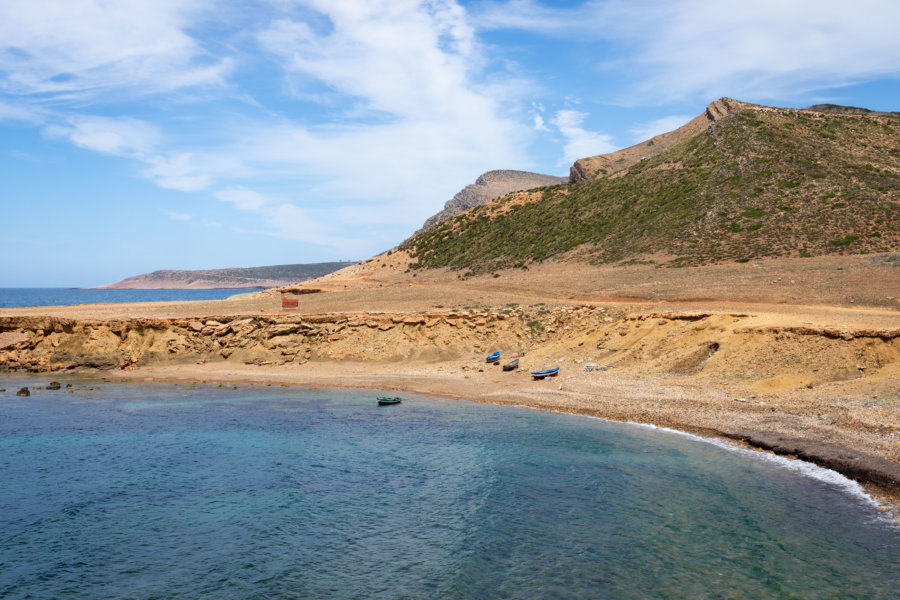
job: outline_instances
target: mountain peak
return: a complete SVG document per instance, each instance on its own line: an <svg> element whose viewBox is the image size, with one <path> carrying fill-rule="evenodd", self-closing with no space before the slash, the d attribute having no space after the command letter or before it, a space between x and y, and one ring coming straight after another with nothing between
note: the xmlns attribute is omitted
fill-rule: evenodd
<svg viewBox="0 0 900 600"><path fill-rule="evenodd" d="M491 170L480 175L473 184L468 185L446 202L442 211L427 219L420 231L427 229L445 220L473 207L481 205L512 192L551 185L555 185L566 182L567 178L516 170Z"/></svg>
<svg viewBox="0 0 900 600"><path fill-rule="evenodd" d="M702 114L675 130L655 136L636 145L611 153L578 159L570 169L570 183L575 183L609 177L626 170L638 162L667 150L682 140L693 136L703 131L713 124L731 115L754 107L755 105L724 97L710 103Z"/></svg>

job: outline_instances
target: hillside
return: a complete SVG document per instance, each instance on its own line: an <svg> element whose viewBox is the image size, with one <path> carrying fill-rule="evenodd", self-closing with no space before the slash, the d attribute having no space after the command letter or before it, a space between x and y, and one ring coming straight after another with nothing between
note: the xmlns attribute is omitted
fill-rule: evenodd
<svg viewBox="0 0 900 600"><path fill-rule="evenodd" d="M353 264L349 262L326 262L321 263L282 265L244 268L231 268L208 270L158 270L151 273L129 277L117 283L100 286L97 289L178 289L269 288L287 285L323 276Z"/></svg>
<svg viewBox="0 0 900 600"><path fill-rule="evenodd" d="M576 160L570 170L569 183L576 183L614 176L650 157L668 150L679 143L705 131L713 124L737 112L753 107L753 105L727 98L723 98L709 104L704 112L676 130L660 134L637 144L614 152Z"/></svg>
<svg viewBox="0 0 900 600"><path fill-rule="evenodd" d="M486 203L511 192L544 186L557 184L565 182L565 178L523 171L511 170L493 170L484 173L477 178L476 182L465 187L446 203L442 211L428 218L423 225L422 230L427 229L466 210Z"/></svg>
<svg viewBox="0 0 900 600"><path fill-rule="evenodd" d="M400 246L412 256L411 267L467 269L475 273L521 266L564 254L597 263L642 262L680 266L771 257L801 257L835 254L887 252L900 249L900 117L891 114L823 112L765 107L722 99L685 127L635 147L648 153L635 160L638 152L626 148L613 163L634 163L617 171L593 173L597 179L512 194L458 216L421 233Z"/></svg>

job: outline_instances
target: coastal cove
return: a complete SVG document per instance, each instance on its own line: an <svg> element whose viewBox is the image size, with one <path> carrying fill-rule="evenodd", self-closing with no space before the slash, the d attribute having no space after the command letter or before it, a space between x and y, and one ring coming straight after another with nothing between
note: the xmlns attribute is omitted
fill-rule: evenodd
<svg viewBox="0 0 900 600"><path fill-rule="evenodd" d="M7 541L2 562L12 566L0 580L4 596L61 595L73 590L103 599L128 588L134 597L242 597L262 593L270 597L421 597L462 598L499 593L512 598L529 597L537 585L543 597L657 598L678 595L798 596L890 598L900 571L900 532L848 481L827 471L786 468L784 459L731 450L675 433L569 415L447 400L405 392L402 406L377 408L374 391L239 383L189 384L105 381L96 377L56 374L61 390L43 390L51 377L7 375L0 401L5 486L0 496ZM28 399L13 396L14 384L35 389ZM42 546L55 553L49 564L38 564Z"/></svg>

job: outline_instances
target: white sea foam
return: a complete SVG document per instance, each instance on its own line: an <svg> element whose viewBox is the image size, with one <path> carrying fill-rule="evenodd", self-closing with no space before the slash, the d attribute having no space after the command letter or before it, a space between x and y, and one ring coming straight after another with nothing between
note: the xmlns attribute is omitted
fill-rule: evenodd
<svg viewBox="0 0 900 600"><path fill-rule="evenodd" d="M867 493L860 484L836 471L822 467L810 462L740 447L726 440L701 436L669 428L635 422L627 421L625 425L666 432L690 438L702 442L707 443L752 459L776 465L837 487L846 493L876 508L882 507L881 503Z"/></svg>
<svg viewBox="0 0 900 600"><path fill-rule="evenodd" d="M837 472L800 459L789 458L762 451L740 447L724 439L702 436L670 428L630 421L617 421L589 415L578 415L606 422L664 432L685 437L716 446L727 451L736 453L751 459L769 463L834 486L850 496L876 509L884 508L880 502L865 491L859 483ZM893 527L900 527L897 522L886 513L878 512L875 518ZM515 405L520 408L543 411L526 405ZM557 411L549 411L561 414L573 414Z"/></svg>
<svg viewBox="0 0 900 600"><path fill-rule="evenodd" d="M860 484L836 471L822 467L804 460L790 458L756 450L739 447L728 441L723 439L702 436L670 428L630 421L618 421L592 416L586 416L589 418L641 428L670 433L713 445L728 451L733 452L752 459L770 463L799 473L807 477L813 478L837 487L846 493L876 508L882 507L881 503L867 493Z"/></svg>

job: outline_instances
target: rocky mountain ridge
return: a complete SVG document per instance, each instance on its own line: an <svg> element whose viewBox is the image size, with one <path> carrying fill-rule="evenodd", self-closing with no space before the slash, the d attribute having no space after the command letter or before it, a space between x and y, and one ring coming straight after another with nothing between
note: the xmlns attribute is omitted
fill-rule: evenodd
<svg viewBox="0 0 900 600"><path fill-rule="evenodd" d="M637 163L668 150L680 142L706 130L709 126L735 113L754 107L754 105L728 98L722 98L709 104L704 112L679 128L656 136L638 144L607 154L598 155L577 160L570 169L569 183L578 183L613 176L626 170Z"/></svg>
<svg viewBox="0 0 900 600"><path fill-rule="evenodd" d="M426 230L443 221L474 207L479 206L511 192L564 183L567 178L515 170L490 170L479 176L474 184L467 185L450 200L445 203L444 209L426 220L420 231Z"/></svg>

